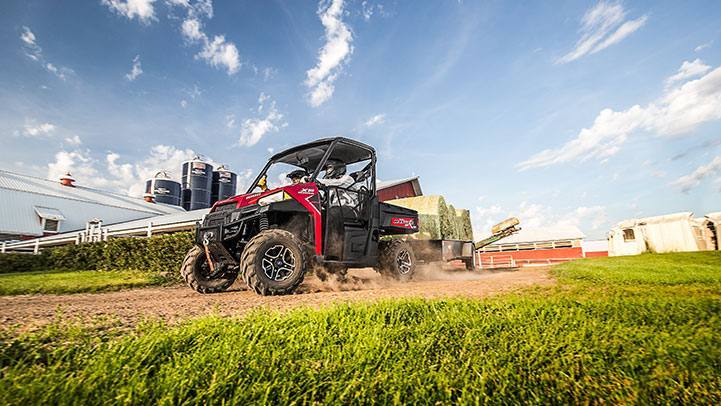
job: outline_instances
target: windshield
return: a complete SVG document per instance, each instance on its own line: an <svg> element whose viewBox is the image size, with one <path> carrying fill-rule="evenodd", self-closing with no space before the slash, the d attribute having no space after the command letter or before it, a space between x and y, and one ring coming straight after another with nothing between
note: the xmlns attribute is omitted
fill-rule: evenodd
<svg viewBox="0 0 721 406"><path fill-rule="evenodd" d="M293 172L297 179L307 174L304 169L298 166L280 162L275 162L270 165L265 172L266 177L267 175L266 185L268 189L274 189L292 184L294 182L287 176ZM258 188L254 187L247 192L251 193ZM295 172L299 170L303 172Z"/></svg>

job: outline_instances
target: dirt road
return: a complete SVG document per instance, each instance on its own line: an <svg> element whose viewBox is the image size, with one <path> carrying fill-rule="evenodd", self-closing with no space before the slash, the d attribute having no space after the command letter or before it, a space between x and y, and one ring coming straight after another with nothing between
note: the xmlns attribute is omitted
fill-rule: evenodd
<svg viewBox="0 0 721 406"><path fill-rule="evenodd" d="M239 288L221 294L201 295L184 286L137 289L106 293L61 295L33 295L0 297L0 325L5 326L20 325L22 330L46 324L58 318L87 320L105 316L116 317L124 323L133 324L143 319L158 318L171 322L186 318L209 314L240 315L259 307L282 310L304 306L320 306L324 304L375 300L386 298L415 297L429 298L450 297L467 297L480 298L533 285L554 283L547 269L528 269L512 272L481 273L441 270L427 270L410 283L399 283L383 279L372 270L354 271L344 284L334 280L322 282L314 276L307 277L298 294L286 296L263 297Z"/></svg>

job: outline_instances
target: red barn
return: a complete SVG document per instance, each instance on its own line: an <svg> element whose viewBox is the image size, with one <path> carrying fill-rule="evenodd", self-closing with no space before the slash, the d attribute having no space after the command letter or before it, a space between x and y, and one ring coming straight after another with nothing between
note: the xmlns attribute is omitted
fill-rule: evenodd
<svg viewBox="0 0 721 406"><path fill-rule="evenodd" d="M420 185L418 176L415 177L391 181L377 181L377 193L379 201L383 202L384 201L403 198L421 196L423 195Z"/></svg>
<svg viewBox="0 0 721 406"><path fill-rule="evenodd" d="M507 268L534 265L547 265L585 257L581 242L585 235L576 227L570 227L561 227L537 229L523 229L518 233L480 249L477 253L477 262L484 268Z"/></svg>

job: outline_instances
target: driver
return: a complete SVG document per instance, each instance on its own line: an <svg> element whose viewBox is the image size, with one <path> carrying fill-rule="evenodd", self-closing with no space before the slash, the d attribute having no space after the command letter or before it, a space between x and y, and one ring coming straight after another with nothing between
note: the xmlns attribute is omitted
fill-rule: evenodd
<svg viewBox="0 0 721 406"><path fill-rule="evenodd" d="M346 166L343 162L333 159L329 159L326 163L324 168L325 172L323 179L317 179L317 182L325 186L332 187L328 192L328 196L330 204L328 211L328 224L326 244L326 256L340 260L343 258L344 248L344 213L351 213L358 203L356 193L349 193L347 189L354 185L355 181L352 177L346 174Z"/></svg>
<svg viewBox="0 0 721 406"><path fill-rule="evenodd" d="M325 172L323 179L318 179L318 181L324 185L337 187L348 188L354 184L354 181L352 177L346 174L346 165L341 161L333 159L328 159L324 168Z"/></svg>
<svg viewBox="0 0 721 406"><path fill-rule="evenodd" d="M307 176L307 172L303 169L299 169L291 172L286 176L291 180L291 181L293 185L294 185L305 182L304 178Z"/></svg>

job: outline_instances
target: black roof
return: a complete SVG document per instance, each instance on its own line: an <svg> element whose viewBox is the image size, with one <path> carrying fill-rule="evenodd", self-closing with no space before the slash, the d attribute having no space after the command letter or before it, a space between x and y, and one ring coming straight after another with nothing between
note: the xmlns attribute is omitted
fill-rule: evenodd
<svg viewBox="0 0 721 406"><path fill-rule="evenodd" d="M324 138L287 149L272 156L270 160L274 162L282 162L301 167L308 170L316 169L331 144L336 143L334 148L329 158L339 160L346 164L349 164L370 159L375 155L375 150L370 146L355 140L343 137L336 137L332 138Z"/></svg>

